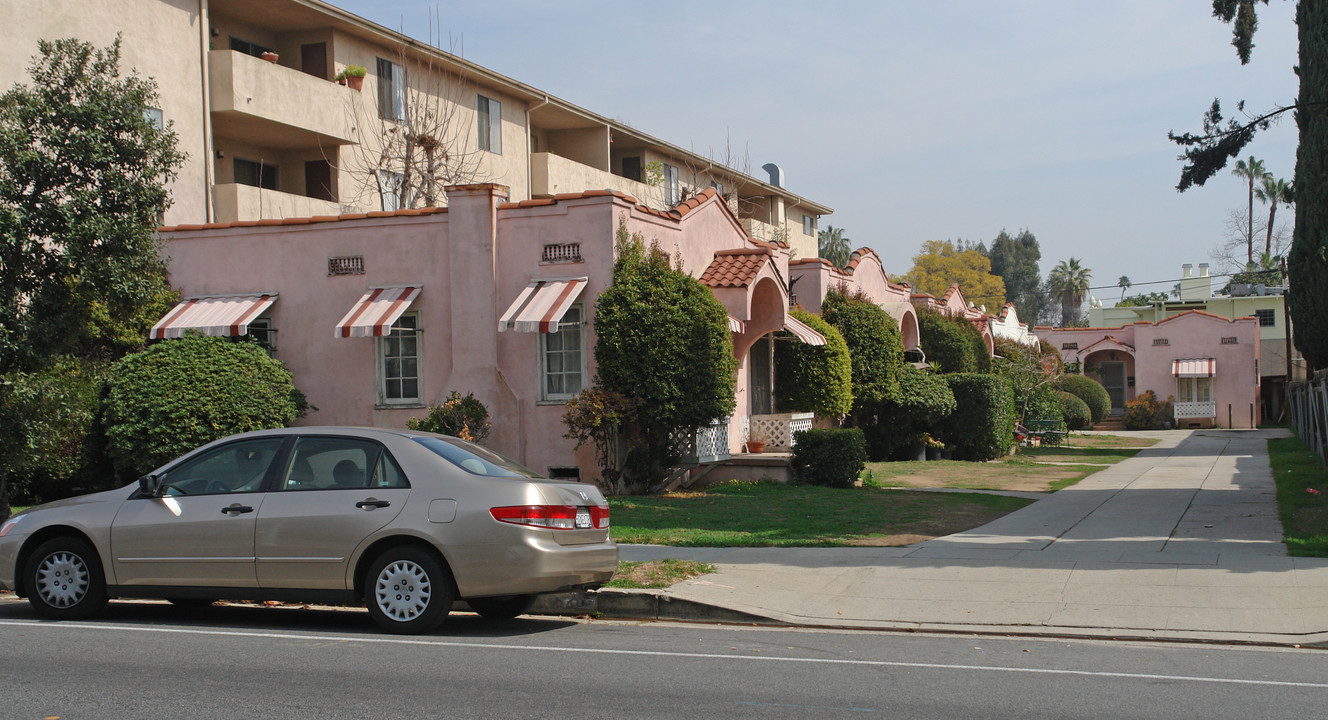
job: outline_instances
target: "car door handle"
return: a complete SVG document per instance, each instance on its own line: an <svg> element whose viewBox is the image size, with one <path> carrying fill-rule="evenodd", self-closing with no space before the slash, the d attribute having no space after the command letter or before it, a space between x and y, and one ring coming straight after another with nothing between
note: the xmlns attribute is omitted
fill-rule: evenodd
<svg viewBox="0 0 1328 720"><path fill-rule="evenodd" d="M358 508L381 508L390 506L390 501L386 500L369 499L358 502L354 505Z"/></svg>
<svg viewBox="0 0 1328 720"><path fill-rule="evenodd" d="M248 513L253 512L253 508L251 506L237 505L233 505L221 509L221 514L225 515L232 513Z"/></svg>

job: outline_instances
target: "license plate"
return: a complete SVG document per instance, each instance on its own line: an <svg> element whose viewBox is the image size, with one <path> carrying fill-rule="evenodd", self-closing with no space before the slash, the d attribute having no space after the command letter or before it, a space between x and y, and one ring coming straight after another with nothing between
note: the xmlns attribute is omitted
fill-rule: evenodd
<svg viewBox="0 0 1328 720"><path fill-rule="evenodd" d="M578 529L589 529L593 527L590 513L588 509L584 509L578 508L575 519L575 527Z"/></svg>

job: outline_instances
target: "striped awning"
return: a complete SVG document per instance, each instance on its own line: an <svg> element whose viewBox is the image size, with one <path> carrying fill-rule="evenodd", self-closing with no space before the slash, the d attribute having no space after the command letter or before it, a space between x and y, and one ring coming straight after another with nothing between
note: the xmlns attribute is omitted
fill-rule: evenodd
<svg viewBox="0 0 1328 720"><path fill-rule="evenodd" d="M1194 359L1181 359L1173 360L1173 376L1178 377L1214 377L1216 373L1216 360L1212 358L1196 358Z"/></svg>
<svg viewBox="0 0 1328 720"><path fill-rule="evenodd" d="M419 295L421 288L417 286L401 286L395 287L371 288L354 304L350 310L338 323L335 330L335 337L341 338L356 337L376 337L388 335L391 327L409 307Z"/></svg>
<svg viewBox="0 0 1328 720"><path fill-rule="evenodd" d="M745 324L743 321L739 320L731 315L727 315L728 324L731 332L741 334L745 332Z"/></svg>
<svg viewBox="0 0 1328 720"><path fill-rule="evenodd" d="M544 279L533 280L519 295L502 316L498 324L499 332L511 329L521 332L555 333L562 318L578 298L588 282L588 277Z"/></svg>
<svg viewBox="0 0 1328 720"><path fill-rule="evenodd" d="M814 329L790 315L785 315L784 329L797 337L801 342L815 346L822 346L826 345L826 339L818 332Z"/></svg>
<svg viewBox="0 0 1328 720"><path fill-rule="evenodd" d="M152 328L149 335L149 339L181 338L187 330L195 330L210 336L241 336L247 334L249 323L274 303L278 294L251 294L222 295L188 298L179 303Z"/></svg>

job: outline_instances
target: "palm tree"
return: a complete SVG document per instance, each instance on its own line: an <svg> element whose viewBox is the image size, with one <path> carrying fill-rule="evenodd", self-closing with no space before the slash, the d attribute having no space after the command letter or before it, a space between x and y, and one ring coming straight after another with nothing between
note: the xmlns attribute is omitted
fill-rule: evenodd
<svg viewBox="0 0 1328 720"><path fill-rule="evenodd" d="M820 257L827 260L837 267L846 267L851 257L850 240L844 234L844 230L828 224L826 228L818 233L818 251Z"/></svg>
<svg viewBox="0 0 1328 720"><path fill-rule="evenodd" d="M1118 280L1118 285L1121 289L1121 301L1123 301L1124 292L1133 285L1128 277L1123 275Z"/></svg>
<svg viewBox="0 0 1328 720"><path fill-rule="evenodd" d="M1283 179L1274 178L1270 172L1262 178L1262 186L1254 190L1255 195L1261 201L1270 205L1270 209L1264 255L1271 255L1271 239L1273 231L1276 210L1279 204L1285 204L1289 206L1294 202L1292 186Z"/></svg>
<svg viewBox="0 0 1328 720"><path fill-rule="evenodd" d="M1060 301L1062 308L1062 326L1068 326L1077 320L1080 307L1088 290L1092 271L1081 265L1079 259L1071 257L1068 261L1061 261L1049 274L1049 281L1053 296Z"/></svg>
<svg viewBox="0 0 1328 720"><path fill-rule="evenodd" d="M1233 174L1247 180L1249 189L1248 194L1247 262L1253 262L1252 244L1253 240L1253 203L1255 195L1255 187L1256 181L1260 182L1266 177L1270 176L1262 161L1250 156L1247 162L1243 160L1238 160L1233 170Z"/></svg>

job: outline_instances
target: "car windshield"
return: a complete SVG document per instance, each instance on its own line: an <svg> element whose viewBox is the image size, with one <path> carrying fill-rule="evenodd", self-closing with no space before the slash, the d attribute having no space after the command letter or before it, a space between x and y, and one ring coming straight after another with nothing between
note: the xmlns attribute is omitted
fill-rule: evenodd
<svg viewBox="0 0 1328 720"><path fill-rule="evenodd" d="M502 455L472 443L449 437L429 436L412 438L418 443L449 462L474 475L494 477L520 477L539 478L541 475Z"/></svg>

